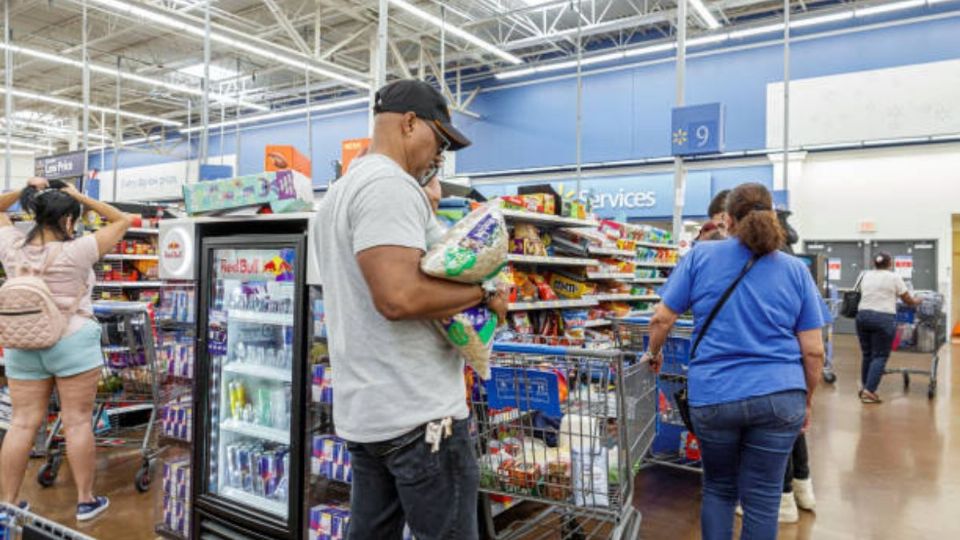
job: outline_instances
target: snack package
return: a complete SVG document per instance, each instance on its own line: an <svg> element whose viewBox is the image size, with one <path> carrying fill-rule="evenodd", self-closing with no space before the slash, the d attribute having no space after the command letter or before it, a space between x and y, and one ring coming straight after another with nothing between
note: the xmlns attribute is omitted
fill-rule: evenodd
<svg viewBox="0 0 960 540"><path fill-rule="evenodd" d="M468 363L482 379L487 380L491 375L489 363L489 359L498 322L496 314L482 306L476 306L437 323L441 331L448 341L456 347Z"/></svg>
<svg viewBox="0 0 960 540"><path fill-rule="evenodd" d="M528 335L533 334L533 326L530 319L529 313L524 311L525 312L516 312L511 315L513 329L519 334Z"/></svg>
<svg viewBox="0 0 960 540"><path fill-rule="evenodd" d="M518 223L514 227L511 245L511 252L515 254L531 255L536 256L546 256L547 252L536 227L530 224Z"/></svg>
<svg viewBox="0 0 960 540"><path fill-rule="evenodd" d="M528 274L518 271L514 271L513 276L513 280L517 290L517 301L522 302L529 302L536 301L539 293L535 284L533 283Z"/></svg>
<svg viewBox="0 0 960 540"><path fill-rule="evenodd" d="M544 277L538 274L530 274L529 277L531 282L536 286L540 300L545 301L550 301L557 300L558 298L554 291L547 282Z"/></svg>
<svg viewBox="0 0 960 540"><path fill-rule="evenodd" d="M550 277L550 286L557 296L568 299L579 299L586 295L594 294L595 290L594 284L576 280L555 272Z"/></svg>
<svg viewBox="0 0 960 540"><path fill-rule="evenodd" d="M438 243L431 247L421 261L421 268L424 273L434 277L465 283L480 283L494 276L505 266L509 240L507 229L500 210L492 205L483 205L451 228Z"/></svg>

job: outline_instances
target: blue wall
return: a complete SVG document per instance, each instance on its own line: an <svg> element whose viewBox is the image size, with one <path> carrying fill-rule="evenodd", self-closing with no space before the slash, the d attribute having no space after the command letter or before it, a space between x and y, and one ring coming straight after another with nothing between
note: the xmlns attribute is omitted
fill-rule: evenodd
<svg viewBox="0 0 960 540"><path fill-rule="evenodd" d="M464 122L464 130L477 144L461 152L457 161L458 171L468 173L575 164L575 127L576 79L568 78L480 93L471 108L484 118ZM675 72L673 61L586 76L583 80L583 163L593 163L670 155L670 110L674 106ZM791 45L791 77L802 78L960 58L960 17L951 18L802 41ZM726 108L726 150L731 151L765 148L766 85L783 79L783 48L772 45L688 59L686 94L687 103L722 102Z"/></svg>
<svg viewBox="0 0 960 540"><path fill-rule="evenodd" d="M464 174L548 166L567 166L576 162L575 133L576 80L568 78L509 88L493 88L478 95L470 108L483 116L479 120L457 115L456 120L476 144L458 154L457 169ZM583 81L583 162L592 163L669 156L670 109L674 106L674 66L671 60L586 76ZM953 17L800 41L792 44L792 77L801 78L960 58L960 10ZM750 49L722 52L688 59L687 103L720 102L726 106L726 150L731 151L765 148L766 84L782 80L782 46L760 45ZM366 136L367 113L363 109L314 119L313 164L315 184L324 184L334 176L330 163L339 158L341 140ZM239 174L250 174L262 170L265 144L292 144L306 153L307 130L304 121L248 127L242 131ZM713 191L751 179L770 184L772 170L768 167L711 170ZM120 167L143 165L184 158L185 149L181 147L173 156L123 151ZM218 131L212 131L210 143L211 162L215 163L220 150ZM227 154L235 153L235 137L228 128L224 147ZM91 166L99 165L99 152L91 156ZM106 167L112 168L112 159L107 152Z"/></svg>

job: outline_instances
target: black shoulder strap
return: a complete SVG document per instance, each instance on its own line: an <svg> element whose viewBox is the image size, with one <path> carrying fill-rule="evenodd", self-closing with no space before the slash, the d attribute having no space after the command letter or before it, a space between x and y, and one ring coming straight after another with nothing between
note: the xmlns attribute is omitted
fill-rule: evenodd
<svg viewBox="0 0 960 540"><path fill-rule="evenodd" d="M716 316L736 288L753 266L759 257L755 255L750 258L734 281L727 289L718 301L708 316L691 349L690 358L694 358L699 345Z"/></svg>

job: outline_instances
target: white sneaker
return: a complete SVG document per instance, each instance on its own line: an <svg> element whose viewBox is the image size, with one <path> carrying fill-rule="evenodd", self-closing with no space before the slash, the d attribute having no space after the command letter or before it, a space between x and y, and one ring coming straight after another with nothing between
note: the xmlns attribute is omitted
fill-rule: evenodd
<svg viewBox="0 0 960 540"><path fill-rule="evenodd" d="M742 517L744 514L743 508L741 503L738 502L735 508L735 514Z"/></svg>
<svg viewBox="0 0 960 540"><path fill-rule="evenodd" d="M815 511L816 505L816 501L811 478L805 479L794 479L792 482L793 491L797 506L801 509L809 511Z"/></svg>
<svg viewBox="0 0 960 540"><path fill-rule="evenodd" d="M794 495L791 493L783 493L781 499L778 521L780 523L797 523L799 520L799 510Z"/></svg>

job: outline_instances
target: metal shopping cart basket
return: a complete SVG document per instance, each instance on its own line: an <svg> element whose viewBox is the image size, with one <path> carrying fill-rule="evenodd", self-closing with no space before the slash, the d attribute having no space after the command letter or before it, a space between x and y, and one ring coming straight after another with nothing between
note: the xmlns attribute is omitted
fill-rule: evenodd
<svg viewBox="0 0 960 540"><path fill-rule="evenodd" d="M497 344L492 355L492 378L488 381L475 380L471 387L471 402L478 433L477 442L486 527L489 538L549 538L578 539L595 538L634 539L639 532L640 514L633 506L633 465L645 454L653 437L654 376L646 363L641 364L636 355L625 355L616 350L594 350L526 344ZM512 523L502 531L495 530L491 503L508 499L521 502L532 512L531 517Z"/></svg>
<svg viewBox="0 0 960 540"><path fill-rule="evenodd" d="M136 489L143 493L150 488L152 466L160 452L155 434L160 387L151 308L149 304L129 302L94 302L94 314L102 324L102 332L104 362L94 410L94 429L98 446L115 449L122 448L138 448L143 462L134 479ZM62 461L63 450L62 423L58 415L51 427L45 443L47 460L38 471L37 480L40 485L46 487L52 486L57 478Z"/></svg>
<svg viewBox="0 0 960 540"><path fill-rule="evenodd" d="M42 517L9 504L0 503L0 539L5 540L95 540L94 538Z"/></svg>
<svg viewBox="0 0 960 540"><path fill-rule="evenodd" d="M643 461L649 465L662 465L695 472L701 472L699 444L695 436L686 429L676 403L676 395L686 383L689 366L692 341L693 324L691 320L679 319L663 347L664 362L656 378L656 399L652 405L656 412L656 434L649 452ZM637 355L643 354L648 349L650 317L617 319L615 334L619 340L621 350Z"/></svg>
<svg viewBox="0 0 960 540"><path fill-rule="evenodd" d="M915 308L898 302L896 318L897 328L893 346L895 352L925 355L932 357L929 369L919 369L902 367L885 369L884 374L902 374L904 390L910 388L910 374L929 377L928 398L933 399L936 394L940 350L946 342L947 330L946 315L943 311L943 296L939 293L931 291L919 291L915 294L921 301L921 305Z"/></svg>

